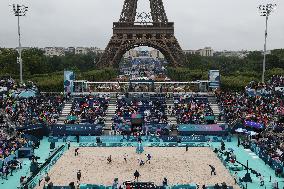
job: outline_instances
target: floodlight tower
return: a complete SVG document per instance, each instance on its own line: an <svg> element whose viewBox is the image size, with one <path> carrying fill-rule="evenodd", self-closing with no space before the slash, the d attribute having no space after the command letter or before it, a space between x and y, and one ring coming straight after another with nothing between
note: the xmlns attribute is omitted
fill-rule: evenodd
<svg viewBox="0 0 284 189"><path fill-rule="evenodd" d="M267 45L267 41L268 29L267 30L268 23L268 19L270 15L276 7L278 5L274 4L270 4L272 3L264 5L259 5L258 10L259 8L260 16L264 16L266 20L265 30L265 34L264 51L263 67L262 78L262 83L264 83L265 79L266 62Z"/></svg>
<svg viewBox="0 0 284 189"><path fill-rule="evenodd" d="M18 49L18 53L19 55L17 59L17 63L21 64L20 65L20 82L23 83L23 70L22 66L23 68L22 61L22 53L21 55L22 51L21 41L20 24L20 18L21 16L25 16L27 11L28 11L28 7L24 6L26 5L13 4L13 9L14 15L18 17L18 40L19 44Z"/></svg>

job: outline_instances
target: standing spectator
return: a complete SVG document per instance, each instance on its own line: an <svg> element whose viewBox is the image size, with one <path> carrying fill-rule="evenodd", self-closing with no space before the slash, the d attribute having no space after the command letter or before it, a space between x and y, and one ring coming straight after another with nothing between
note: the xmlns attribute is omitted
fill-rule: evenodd
<svg viewBox="0 0 284 189"><path fill-rule="evenodd" d="M260 186L264 186L264 176L260 175Z"/></svg>
<svg viewBox="0 0 284 189"><path fill-rule="evenodd" d="M78 152L79 148L76 148L75 151L75 156L78 156L79 153Z"/></svg>
<svg viewBox="0 0 284 189"><path fill-rule="evenodd" d="M216 175L216 170L214 166L210 165L209 165L211 169L211 177L213 174Z"/></svg>
<svg viewBox="0 0 284 189"><path fill-rule="evenodd" d="M134 177L136 181L137 183L140 175L140 174L137 169L134 173Z"/></svg>
<svg viewBox="0 0 284 189"><path fill-rule="evenodd" d="M150 165L151 158L152 158L150 154L147 154L147 158L146 163L149 162Z"/></svg>
<svg viewBox="0 0 284 189"><path fill-rule="evenodd" d="M20 179L20 184L22 185L25 181L26 176L21 176Z"/></svg>
<svg viewBox="0 0 284 189"><path fill-rule="evenodd" d="M168 181L166 177L164 177L163 183L163 187L166 187L168 185Z"/></svg>
<svg viewBox="0 0 284 189"><path fill-rule="evenodd" d="M108 164L111 164L112 163L112 159L111 154L107 159Z"/></svg>
<svg viewBox="0 0 284 189"><path fill-rule="evenodd" d="M236 172L235 171L234 176L235 184L237 184L238 178L238 173Z"/></svg>
<svg viewBox="0 0 284 189"><path fill-rule="evenodd" d="M67 138L68 137L64 134L65 135L61 138L63 138L63 142L66 142Z"/></svg>
<svg viewBox="0 0 284 189"><path fill-rule="evenodd" d="M124 162L127 163L127 154L125 152L124 157Z"/></svg>
<svg viewBox="0 0 284 189"><path fill-rule="evenodd" d="M225 144L223 140L221 142L221 150L224 151L225 149Z"/></svg>
<svg viewBox="0 0 284 189"><path fill-rule="evenodd" d="M50 177L49 177L48 173L46 173L45 180L46 184L47 183L50 181Z"/></svg>
<svg viewBox="0 0 284 189"><path fill-rule="evenodd" d="M80 181L81 177L81 171L80 169L77 173L77 181Z"/></svg>
<svg viewBox="0 0 284 189"><path fill-rule="evenodd" d="M272 184L272 188L274 189L278 189L278 183L276 179L275 179Z"/></svg>
<svg viewBox="0 0 284 189"><path fill-rule="evenodd" d="M69 140L67 144L68 149L68 151L71 145Z"/></svg>

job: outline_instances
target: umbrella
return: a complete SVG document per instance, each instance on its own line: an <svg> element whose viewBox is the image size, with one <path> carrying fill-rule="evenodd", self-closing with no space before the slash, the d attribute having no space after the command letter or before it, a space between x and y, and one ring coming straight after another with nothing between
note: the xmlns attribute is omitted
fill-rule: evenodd
<svg viewBox="0 0 284 189"><path fill-rule="evenodd" d="M13 92L11 95L11 97L16 98L19 94L19 92L15 91L17 92Z"/></svg>
<svg viewBox="0 0 284 189"><path fill-rule="evenodd" d="M227 149L232 152L234 151L234 149L230 148Z"/></svg>
<svg viewBox="0 0 284 189"><path fill-rule="evenodd" d="M0 92L7 92L8 91L7 87L0 87Z"/></svg>
<svg viewBox="0 0 284 189"><path fill-rule="evenodd" d="M253 131L249 131L245 134L251 135L249 136L253 136L258 135L258 133Z"/></svg>
<svg viewBox="0 0 284 189"><path fill-rule="evenodd" d="M244 133L248 131L245 129L239 128L235 130L235 132L242 133Z"/></svg>
<svg viewBox="0 0 284 189"><path fill-rule="evenodd" d="M67 119L70 121L76 121L77 119L77 117L75 116L67 116Z"/></svg>
<svg viewBox="0 0 284 189"><path fill-rule="evenodd" d="M36 96L35 91L29 90L25 91L23 91L17 96L20 98L28 98L35 97Z"/></svg>

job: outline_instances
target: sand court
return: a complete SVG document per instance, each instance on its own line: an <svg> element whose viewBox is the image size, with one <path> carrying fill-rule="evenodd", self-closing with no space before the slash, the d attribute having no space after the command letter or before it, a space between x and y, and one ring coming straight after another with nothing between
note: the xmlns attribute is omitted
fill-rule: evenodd
<svg viewBox="0 0 284 189"><path fill-rule="evenodd" d="M93 184L112 185L114 178L118 178L120 183L124 181L134 181L134 175L135 170L139 170L141 177L140 175L139 181L143 182L153 182L158 185L162 185L163 178L166 177L169 185L195 183L202 185L204 184L209 185L225 182L230 186L234 186L234 188L240 188L235 183L232 177L213 151L209 148L203 147L189 148L187 152L186 152L185 148L175 147L145 147L144 152L140 155L136 154L135 149L137 148L129 147L81 147L79 150L79 156L75 156L74 153L75 148L70 148L58 161L52 168L49 173L51 180L55 186L65 186L74 181L76 184L76 174L79 169L82 173L81 183ZM147 160L146 154L150 153L152 157L151 162L147 163L143 166L139 166L139 159ZM216 169L217 175L211 176L211 170L209 165L213 165ZM107 159L111 154L112 159L112 163L108 164ZM125 154L127 154L127 163L124 159Z"/></svg>

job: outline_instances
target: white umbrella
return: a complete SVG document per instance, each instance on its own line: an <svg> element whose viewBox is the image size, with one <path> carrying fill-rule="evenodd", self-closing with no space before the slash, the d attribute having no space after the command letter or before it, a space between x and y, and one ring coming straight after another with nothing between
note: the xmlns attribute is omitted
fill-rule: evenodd
<svg viewBox="0 0 284 189"><path fill-rule="evenodd" d="M247 134L251 136L259 135L258 134L258 133L253 131L248 131Z"/></svg>
<svg viewBox="0 0 284 189"><path fill-rule="evenodd" d="M242 133L246 132L248 130L245 129L239 128L235 130L235 132Z"/></svg>

